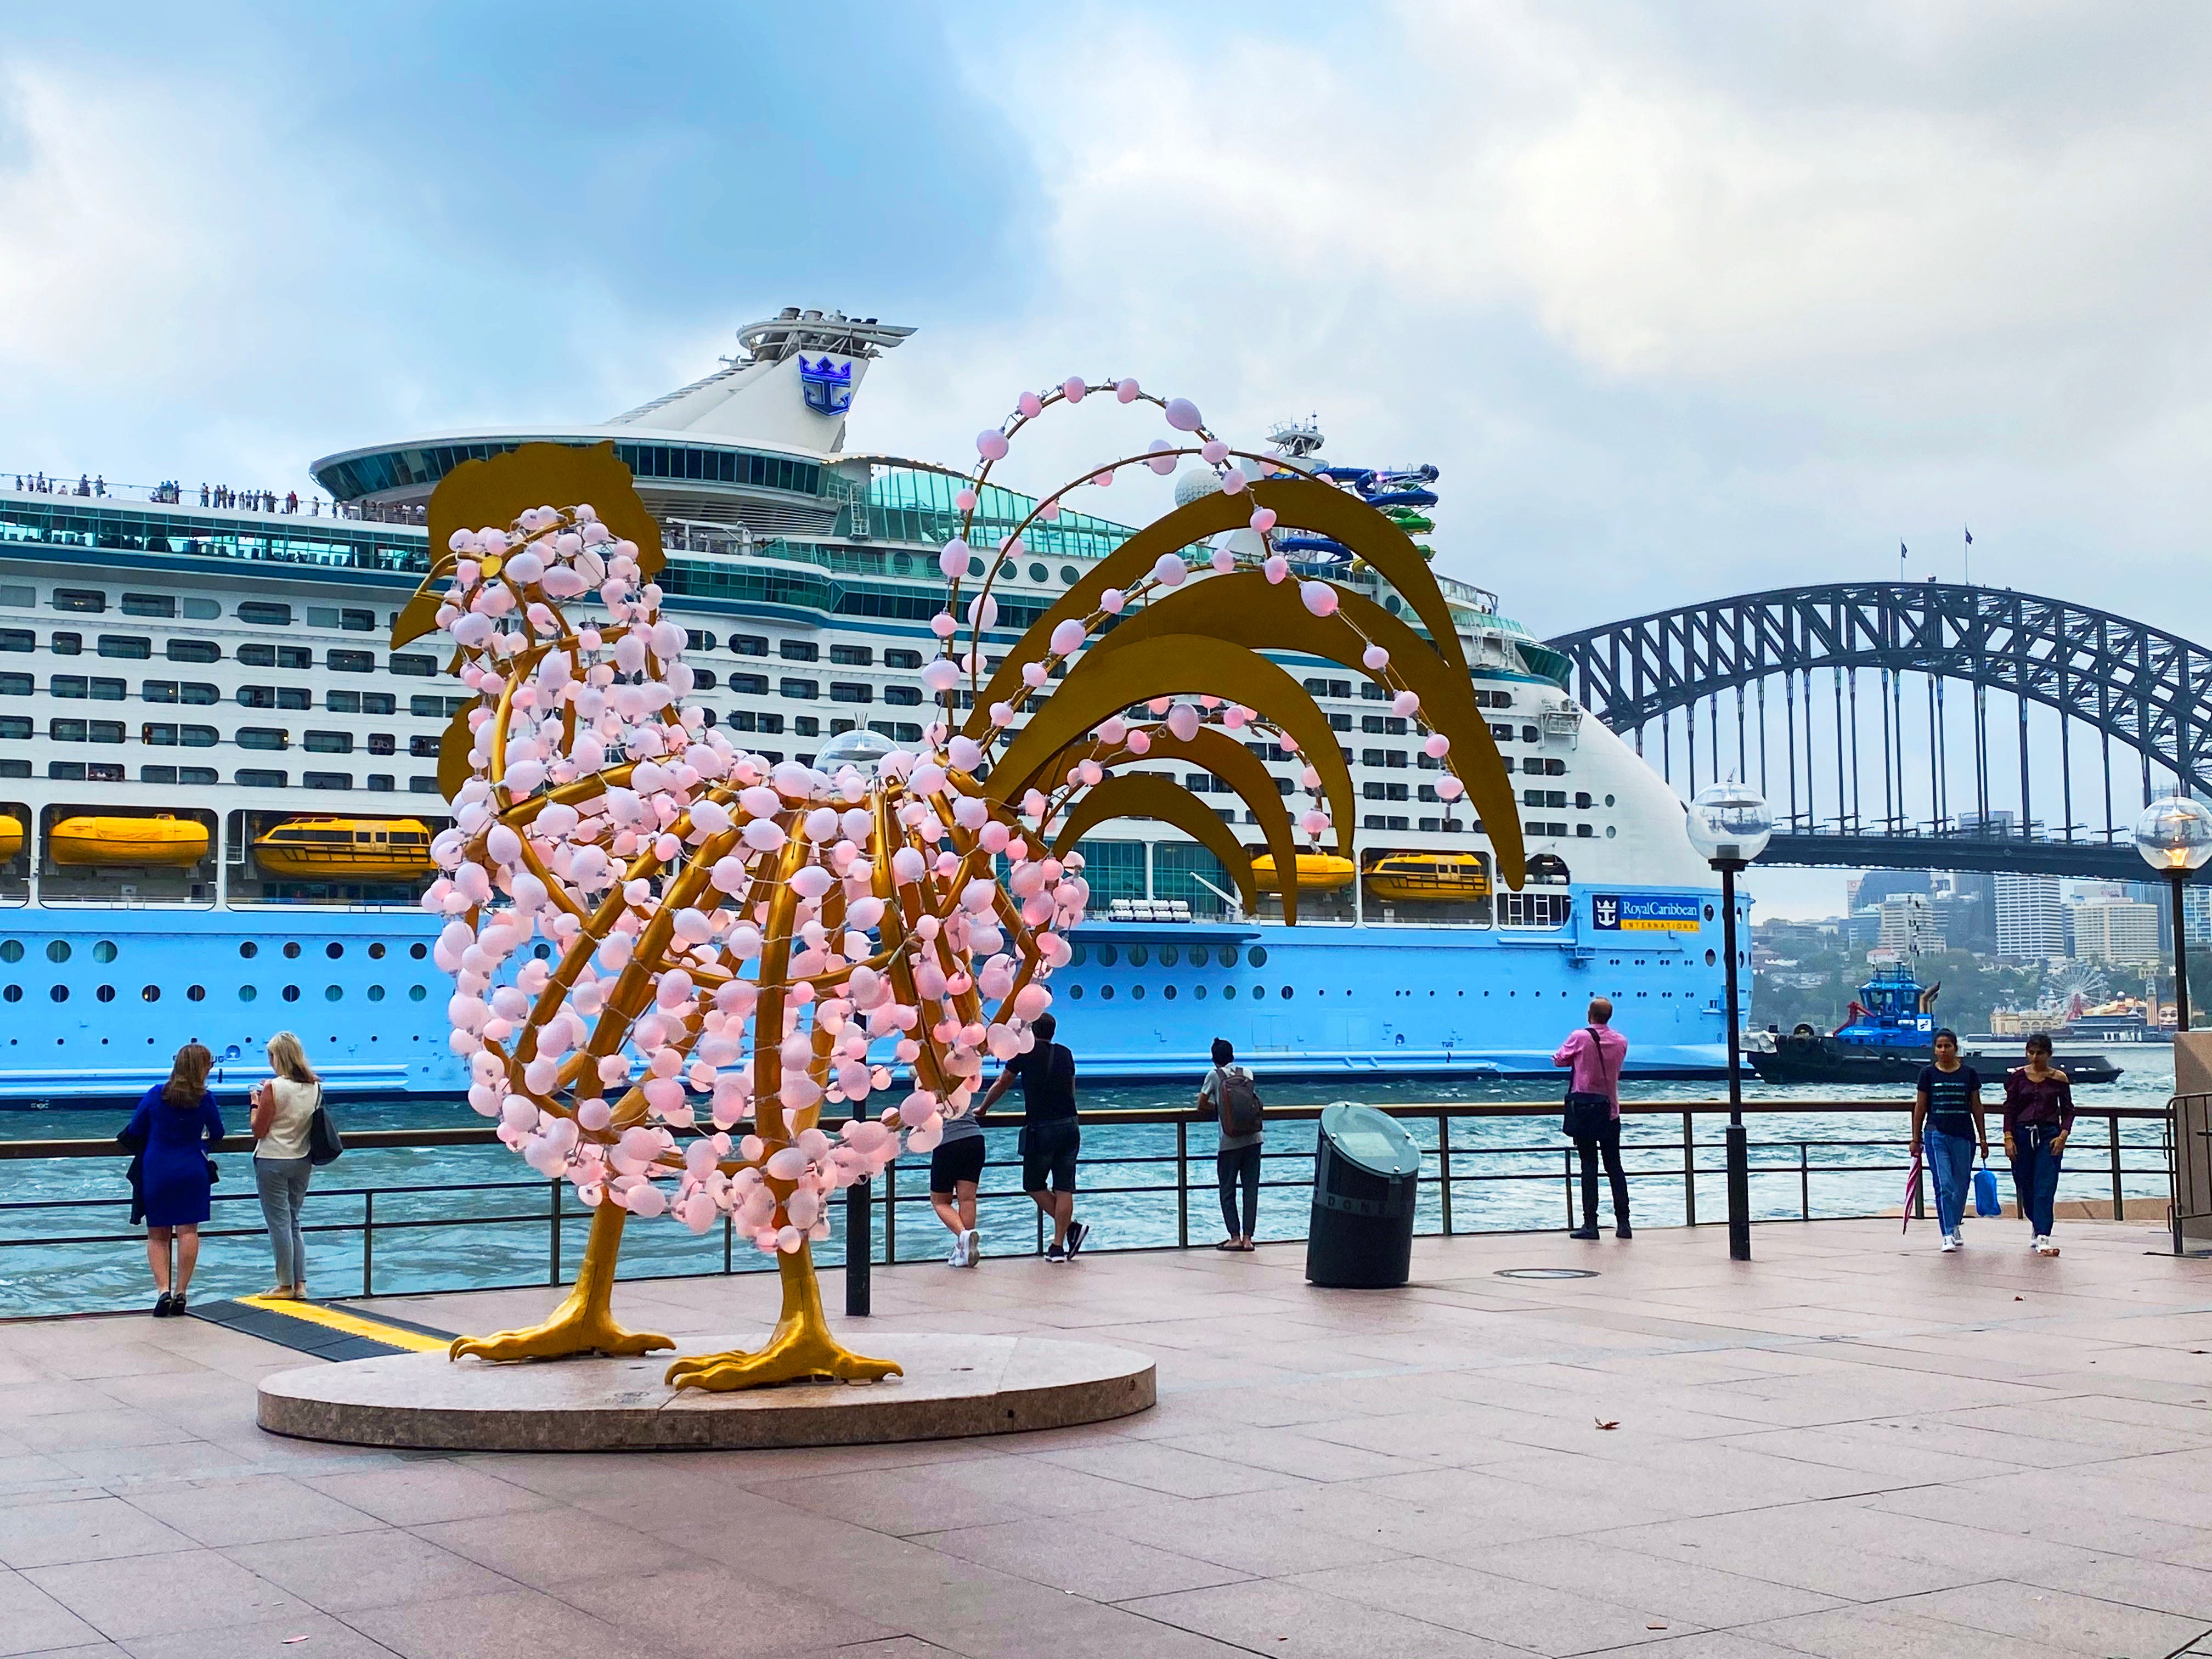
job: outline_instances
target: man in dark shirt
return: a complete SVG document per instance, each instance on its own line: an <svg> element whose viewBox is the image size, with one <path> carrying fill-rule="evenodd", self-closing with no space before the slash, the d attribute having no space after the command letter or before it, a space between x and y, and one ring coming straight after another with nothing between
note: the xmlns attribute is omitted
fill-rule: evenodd
<svg viewBox="0 0 2212 1659"><path fill-rule="evenodd" d="M1075 1097L1076 1066L1071 1050L1053 1042L1057 1022L1047 1012L1031 1023L1035 1042L1030 1052L1016 1056L992 1085L980 1109L986 1112L1018 1079L1024 1097L1024 1117L1021 1139L1024 1191L1054 1224L1054 1237L1045 1254L1048 1261L1058 1263L1071 1260L1083 1246L1091 1230L1073 1215L1080 1137Z"/></svg>

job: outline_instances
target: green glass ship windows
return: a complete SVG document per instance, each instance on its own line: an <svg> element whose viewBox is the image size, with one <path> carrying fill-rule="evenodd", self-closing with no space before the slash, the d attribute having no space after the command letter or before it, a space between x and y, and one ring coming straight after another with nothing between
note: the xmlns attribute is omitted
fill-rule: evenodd
<svg viewBox="0 0 2212 1659"><path fill-rule="evenodd" d="M222 659L221 647L214 641L173 638L166 641L165 653L169 660L199 664L212 663Z"/></svg>
<svg viewBox="0 0 2212 1659"><path fill-rule="evenodd" d="M125 592L121 597L121 611L126 616L162 618L173 618L177 614L177 602L174 596Z"/></svg>
<svg viewBox="0 0 2212 1659"><path fill-rule="evenodd" d="M256 626L290 627L293 621L293 608L287 603L248 600L240 602L235 611L239 620Z"/></svg>
<svg viewBox="0 0 2212 1659"><path fill-rule="evenodd" d="M82 613L101 613L106 610L106 596L100 590L56 587L52 592L52 605L58 611Z"/></svg>

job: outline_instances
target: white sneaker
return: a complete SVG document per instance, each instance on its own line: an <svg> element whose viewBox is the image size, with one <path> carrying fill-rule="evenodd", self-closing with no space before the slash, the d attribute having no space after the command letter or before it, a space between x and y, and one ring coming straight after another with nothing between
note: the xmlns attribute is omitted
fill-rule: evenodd
<svg viewBox="0 0 2212 1659"><path fill-rule="evenodd" d="M983 1253L979 1231L971 1228L964 1232L958 1242L963 1249L963 1258L960 1265L972 1268L977 1265Z"/></svg>
<svg viewBox="0 0 2212 1659"><path fill-rule="evenodd" d="M2056 1256L2061 1254L2060 1248L2046 1235L2038 1240L2037 1249L2039 1254L2048 1256Z"/></svg>
<svg viewBox="0 0 2212 1659"><path fill-rule="evenodd" d="M965 1235L956 1234L950 1247L946 1259L948 1266L957 1268L969 1266L965 1243Z"/></svg>
<svg viewBox="0 0 2212 1659"><path fill-rule="evenodd" d="M1954 1253L1960 1248L1955 1237L1947 1236L1942 1239L1940 1249L1942 1253Z"/></svg>
<svg viewBox="0 0 2212 1659"><path fill-rule="evenodd" d="M1950 1240L1954 1248L1963 1249L1965 1245L1965 1241L1962 1229L1954 1229L1950 1237Z"/></svg>

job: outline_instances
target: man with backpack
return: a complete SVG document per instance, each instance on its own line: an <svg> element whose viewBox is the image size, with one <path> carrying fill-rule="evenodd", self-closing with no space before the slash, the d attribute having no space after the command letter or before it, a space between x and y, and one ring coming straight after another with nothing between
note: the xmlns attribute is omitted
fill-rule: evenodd
<svg viewBox="0 0 2212 1659"><path fill-rule="evenodd" d="M988 1091L981 1105L986 1111L1018 1079L1024 1091L1024 1113L1020 1139L1024 1191L1054 1224L1054 1236L1045 1252L1046 1261L1058 1265L1073 1260L1088 1239L1091 1228L1073 1215L1080 1141L1075 1091L1076 1065L1071 1050L1054 1041L1057 1021L1046 1012L1030 1023L1035 1042L1030 1050L1013 1058Z"/></svg>
<svg viewBox="0 0 2212 1659"><path fill-rule="evenodd" d="M1571 1068L1563 1127L1579 1152L1583 1222L1570 1237L1582 1240L1597 1240L1597 1166L1601 1153L1611 1189L1618 1238L1632 1238L1627 1185L1620 1153L1620 1119L1618 1085L1628 1047L1626 1038L1609 1027L1613 1008L1608 999L1598 996L1589 1002L1586 1027L1571 1035L1554 1054L1554 1066Z"/></svg>
<svg viewBox="0 0 2212 1659"><path fill-rule="evenodd" d="M1217 1162L1220 1202L1227 1237L1215 1248L1226 1251L1250 1251L1255 1249L1255 1234L1262 1155L1262 1103L1248 1070L1235 1064L1233 1045L1218 1037L1211 1043L1212 1066L1201 1084L1197 1103L1198 1115L1215 1117L1218 1128ZM1240 1182L1243 1188L1241 1231L1236 1194Z"/></svg>

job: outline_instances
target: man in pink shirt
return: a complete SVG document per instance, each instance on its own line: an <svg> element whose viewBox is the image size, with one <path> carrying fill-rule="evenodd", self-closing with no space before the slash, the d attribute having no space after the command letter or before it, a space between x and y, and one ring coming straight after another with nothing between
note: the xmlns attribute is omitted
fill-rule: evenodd
<svg viewBox="0 0 2212 1659"><path fill-rule="evenodd" d="M1554 1066L1571 1067L1566 1121L1580 1157L1583 1224L1570 1236L1581 1240L1597 1240L1597 1167L1601 1153L1611 1190L1618 1238L1632 1237L1626 1180L1620 1156L1620 1127L1618 1085L1627 1049L1626 1039L1610 1028L1613 1004L1600 996L1590 1000L1586 1027L1571 1035L1553 1054Z"/></svg>

